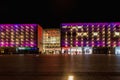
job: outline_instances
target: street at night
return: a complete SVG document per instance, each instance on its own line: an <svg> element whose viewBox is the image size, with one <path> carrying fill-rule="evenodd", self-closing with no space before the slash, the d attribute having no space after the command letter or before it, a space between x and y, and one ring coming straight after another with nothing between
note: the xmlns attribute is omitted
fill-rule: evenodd
<svg viewBox="0 0 120 80"><path fill-rule="evenodd" d="M32 80L119 80L120 78L120 55L111 55L99 54L73 55L45 55L41 54L43 55L0 55L0 80L10 80L8 79L15 80L27 80L25 79Z"/></svg>

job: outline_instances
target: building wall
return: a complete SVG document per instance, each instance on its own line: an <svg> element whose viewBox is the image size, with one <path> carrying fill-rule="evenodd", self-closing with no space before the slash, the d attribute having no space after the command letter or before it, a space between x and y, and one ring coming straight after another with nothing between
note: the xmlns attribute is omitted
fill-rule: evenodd
<svg viewBox="0 0 120 80"><path fill-rule="evenodd" d="M118 24L112 24L108 26L106 26L107 30L106 31L106 43L108 47L115 47L120 46L120 24L116 23Z"/></svg>
<svg viewBox="0 0 120 80"><path fill-rule="evenodd" d="M88 47L97 48L96 52L98 49L100 53L101 50L103 50L103 48L109 52L109 49L112 53L114 52L112 52L115 47L119 47L120 45L120 23L63 23L61 27L61 47L64 48L83 47ZM102 51L101 53L103 53Z"/></svg>
<svg viewBox="0 0 120 80"><path fill-rule="evenodd" d="M31 49L29 50L33 49L31 50L37 49L38 45L37 47L37 26L38 28L37 24L0 24L0 48L5 48L7 50L11 50L6 48L16 48L16 50L27 50ZM5 51L8 52L10 51Z"/></svg>
<svg viewBox="0 0 120 80"><path fill-rule="evenodd" d="M38 29L38 42L39 52L42 52L43 50L43 30L41 26L39 24Z"/></svg>
<svg viewBox="0 0 120 80"><path fill-rule="evenodd" d="M49 53L55 54L54 53L58 53L58 51L61 51L60 44L60 29L44 29L43 34L43 48L45 53L48 54L46 53L50 54ZM57 52L55 52L55 51L56 51Z"/></svg>

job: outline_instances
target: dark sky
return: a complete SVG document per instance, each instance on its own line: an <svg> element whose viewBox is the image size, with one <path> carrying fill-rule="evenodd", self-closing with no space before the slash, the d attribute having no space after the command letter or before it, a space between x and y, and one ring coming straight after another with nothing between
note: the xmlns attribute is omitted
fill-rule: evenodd
<svg viewBox="0 0 120 80"><path fill-rule="evenodd" d="M42 25L42 27L46 28L47 27L59 27L61 23L70 22L116 22L120 22L120 13L119 4L115 4L118 2L102 2L101 0L101 2L97 0L93 2L89 1L84 1L78 0L80 1L74 0L51 0L47 1L45 0L35 1L33 0L28 2L26 1L27 2L16 0L14 1L1 1L0 4L0 23L38 23Z"/></svg>

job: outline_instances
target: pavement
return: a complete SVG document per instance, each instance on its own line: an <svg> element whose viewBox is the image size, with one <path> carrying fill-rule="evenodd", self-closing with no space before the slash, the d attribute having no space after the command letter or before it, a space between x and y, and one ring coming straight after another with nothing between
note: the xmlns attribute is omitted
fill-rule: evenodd
<svg viewBox="0 0 120 80"><path fill-rule="evenodd" d="M86 55L1 55L0 58L0 80L28 80L26 79L33 80L120 80L120 55L114 55L96 54L88 54Z"/></svg>

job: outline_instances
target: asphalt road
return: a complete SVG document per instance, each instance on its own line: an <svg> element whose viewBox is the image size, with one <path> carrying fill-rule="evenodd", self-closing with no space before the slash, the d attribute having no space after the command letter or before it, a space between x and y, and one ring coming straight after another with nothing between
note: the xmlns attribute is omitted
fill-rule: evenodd
<svg viewBox="0 0 120 80"><path fill-rule="evenodd" d="M91 55L36 55L0 55L0 80L38 80L120 80L120 55L112 55L98 54L93 54Z"/></svg>

